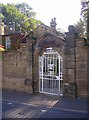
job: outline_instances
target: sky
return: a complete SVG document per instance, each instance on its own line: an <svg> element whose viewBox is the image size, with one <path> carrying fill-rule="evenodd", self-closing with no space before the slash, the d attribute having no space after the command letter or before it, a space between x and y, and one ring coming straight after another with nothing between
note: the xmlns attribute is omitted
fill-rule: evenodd
<svg viewBox="0 0 89 120"><path fill-rule="evenodd" d="M60 28L64 30L65 31L69 30L68 29L68 26L71 25L73 25L78 22L81 16L80 14L81 10L81 3L80 1L82 0L13 0L15 1L9 0L3 0L3 2L0 2L1 3L5 3L3 4L10 3L16 3L14 4L21 3L28 3L30 7L34 8L33 9L36 13L36 19L41 20L45 25L50 26L51 19L55 17L56 19L57 26L56 27L57 29Z"/></svg>

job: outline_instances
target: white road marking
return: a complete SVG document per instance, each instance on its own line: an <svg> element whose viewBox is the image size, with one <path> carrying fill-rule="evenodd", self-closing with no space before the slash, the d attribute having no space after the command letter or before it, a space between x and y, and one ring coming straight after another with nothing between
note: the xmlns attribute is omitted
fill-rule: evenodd
<svg viewBox="0 0 89 120"><path fill-rule="evenodd" d="M32 106L36 106L41 107L38 105L28 103L24 103L11 100L1 99L5 101L14 103L19 104Z"/></svg>
<svg viewBox="0 0 89 120"><path fill-rule="evenodd" d="M53 105L58 101L54 102L52 106L49 108L59 110L72 112L83 113L89 113L89 111L77 110L70 109L58 108L53 107ZM31 106L33 106L42 107L36 104L27 103L23 103L11 100L2 99L2 100L13 103L13 102L19 104ZM47 107L48 109L48 106Z"/></svg>
<svg viewBox="0 0 89 120"><path fill-rule="evenodd" d="M89 113L89 111L77 110L70 109L58 108L52 107L52 109L60 110L65 111L72 112L83 113L86 114L84 113Z"/></svg>

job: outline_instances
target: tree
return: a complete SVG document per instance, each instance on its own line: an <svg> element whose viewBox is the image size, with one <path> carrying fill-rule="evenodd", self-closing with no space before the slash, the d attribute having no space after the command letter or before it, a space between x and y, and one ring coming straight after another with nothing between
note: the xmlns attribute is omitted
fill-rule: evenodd
<svg viewBox="0 0 89 120"><path fill-rule="evenodd" d="M4 16L0 13L0 21L3 21L4 20Z"/></svg>
<svg viewBox="0 0 89 120"><path fill-rule="evenodd" d="M4 17L4 24L9 27L10 30L16 30L17 31L18 30L24 33L28 33L28 32L36 27L36 24L40 24L42 22L38 20L37 20L34 18L35 13L33 12L34 13L32 16L32 14L29 10L29 15L31 17L28 17L28 14L24 14L21 10L18 9L18 5L13 4L9 4L5 5L4 4L0 4L0 7L2 7L2 14ZM27 4L25 5L24 3L25 7ZM30 14L31 13L31 16Z"/></svg>
<svg viewBox="0 0 89 120"><path fill-rule="evenodd" d="M32 9L27 3L22 3L20 4L16 4L16 6L21 12L22 13L28 17L30 18L35 16L36 14Z"/></svg>
<svg viewBox="0 0 89 120"><path fill-rule="evenodd" d="M87 11L87 40L89 44L89 8Z"/></svg>
<svg viewBox="0 0 89 120"><path fill-rule="evenodd" d="M86 27L85 34L86 32L86 36L85 36L87 40L88 45L89 43L89 0L84 0L86 1L81 1L82 6L81 13L81 14L83 18L84 23Z"/></svg>
<svg viewBox="0 0 89 120"><path fill-rule="evenodd" d="M84 27L84 23L81 19L74 25L75 27L75 31L77 32L79 37L84 37L85 28Z"/></svg>

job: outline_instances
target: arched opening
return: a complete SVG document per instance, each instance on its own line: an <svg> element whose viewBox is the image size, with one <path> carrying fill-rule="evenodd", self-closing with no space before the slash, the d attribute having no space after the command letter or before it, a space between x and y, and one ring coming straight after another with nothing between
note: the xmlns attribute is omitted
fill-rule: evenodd
<svg viewBox="0 0 89 120"><path fill-rule="evenodd" d="M63 59L61 55L60 57L60 54L52 48L46 48L46 51L40 56L39 57L39 92L41 93L45 93L55 95L63 95Z"/></svg>

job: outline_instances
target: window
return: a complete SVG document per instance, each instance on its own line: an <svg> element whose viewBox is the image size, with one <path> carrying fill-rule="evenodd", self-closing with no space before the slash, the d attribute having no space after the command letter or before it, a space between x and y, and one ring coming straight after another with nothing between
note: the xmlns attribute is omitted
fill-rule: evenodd
<svg viewBox="0 0 89 120"><path fill-rule="evenodd" d="M5 43L6 49L11 48L11 42L10 37L6 37L6 39Z"/></svg>

